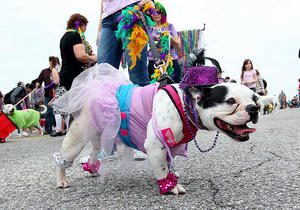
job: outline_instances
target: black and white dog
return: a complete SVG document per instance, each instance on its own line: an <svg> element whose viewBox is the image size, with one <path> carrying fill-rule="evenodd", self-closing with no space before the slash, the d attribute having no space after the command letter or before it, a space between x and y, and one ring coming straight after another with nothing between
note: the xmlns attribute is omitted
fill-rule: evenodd
<svg viewBox="0 0 300 210"><path fill-rule="evenodd" d="M243 85L231 83L222 83L211 87L199 88L189 88L188 91L194 103L197 113L197 118L201 121L204 128L210 131L220 131L238 142L249 140L249 134L256 130L247 126L248 122L256 123L258 120L258 107L256 103L258 99L256 95L248 88ZM173 133L173 137L178 144L183 137L183 122L177 108L165 91L158 91L153 99L153 111L152 116L146 128L147 132L144 147L158 183L161 194L169 193L173 194L184 193L186 192L182 185L177 182L177 178L171 173L168 167L167 152L163 143L157 136L154 130L152 122L155 118L158 129L170 128ZM66 188L70 185L66 175L66 168L71 166L73 161L79 154L86 144L91 140L92 150L90 156L90 165L95 164L98 160L97 154L99 153L101 142L100 138L101 134L93 125L91 120L92 116L89 114L90 104L87 103L81 110L79 115L75 118L62 144L61 156L63 158L58 165L58 172L57 183L58 187ZM182 104L184 104L184 91L178 87L178 83L171 86L176 89ZM83 139L83 134L80 129L88 130L91 139Z"/></svg>

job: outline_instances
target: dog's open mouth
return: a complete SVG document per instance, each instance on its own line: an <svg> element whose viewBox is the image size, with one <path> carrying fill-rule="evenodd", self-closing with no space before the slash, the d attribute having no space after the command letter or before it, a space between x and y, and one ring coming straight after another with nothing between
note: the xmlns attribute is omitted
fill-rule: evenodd
<svg viewBox="0 0 300 210"><path fill-rule="evenodd" d="M240 125L231 125L224 121L217 118L215 118L214 121L215 125L225 133L234 139L241 141L247 141L249 138L249 134L254 132L257 130L254 128L249 128L246 124Z"/></svg>

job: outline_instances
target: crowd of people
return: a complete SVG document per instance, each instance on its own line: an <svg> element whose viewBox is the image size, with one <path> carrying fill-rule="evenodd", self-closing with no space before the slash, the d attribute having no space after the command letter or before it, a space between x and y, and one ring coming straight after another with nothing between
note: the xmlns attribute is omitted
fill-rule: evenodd
<svg viewBox="0 0 300 210"><path fill-rule="evenodd" d="M49 66L41 71L39 75L26 85L20 81L13 90L5 94L0 93L0 111L5 103L13 104L20 110L29 108L38 110L43 104L47 106L47 112L44 117L45 119L45 131L53 137L65 135L69 126L70 116L66 113L51 107L52 103L71 89L73 80L86 69L92 66L96 63L108 63L118 69L124 52L129 67L133 67L128 71L130 80L135 84L142 86L149 85L155 73L155 56L151 50L149 50L147 45L141 50L139 58L133 62L132 57L129 50L124 49L124 45L127 40L117 38L114 32L118 29L119 18L123 10L129 7L137 6L141 8L146 4L151 4L155 8L150 15L151 19L155 24L149 27L149 38L155 42L160 53L160 57L168 63L170 58L172 66L174 71L171 76L175 83L179 83L182 75L182 70L178 61L180 55L181 43L174 25L168 22L166 9L161 3L147 0L127 0L116 4L116 0L110 1L102 1L101 11L97 37L97 56L84 35L87 28L88 22L87 18L78 13L71 15L67 22L67 28L60 41L60 48L61 64L59 58L55 56L49 56ZM268 95L267 83L258 70L253 67L253 62L249 59L245 59L242 65L240 79L241 83L248 87L259 95ZM287 101L283 90L279 95L279 100L282 108L294 106L295 102L299 107L300 87L300 80L299 78L298 96L294 99ZM167 32L169 39L168 52L164 51L159 43ZM232 79L228 76L223 79L221 71L219 74L219 82L229 82L236 83L238 80ZM22 133L27 135L26 130Z"/></svg>

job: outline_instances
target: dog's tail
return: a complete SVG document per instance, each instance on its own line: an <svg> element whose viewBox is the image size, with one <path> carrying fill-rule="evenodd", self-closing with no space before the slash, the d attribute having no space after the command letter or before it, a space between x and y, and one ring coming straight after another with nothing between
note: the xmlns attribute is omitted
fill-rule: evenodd
<svg viewBox="0 0 300 210"><path fill-rule="evenodd" d="M42 114L46 114L46 113L48 109L46 108L48 107L44 105L40 105L41 111L39 111L41 115Z"/></svg>

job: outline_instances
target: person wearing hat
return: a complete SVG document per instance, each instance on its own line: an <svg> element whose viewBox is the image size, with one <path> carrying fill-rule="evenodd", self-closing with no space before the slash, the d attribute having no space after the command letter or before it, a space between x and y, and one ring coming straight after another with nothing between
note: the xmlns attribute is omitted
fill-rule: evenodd
<svg viewBox="0 0 300 210"><path fill-rule="evenodd" d="M169 55L171 56L173 64L174 72L172 76L172 80L173 79L175 83L179 83L181 79L181 68L179 64L178 59L179 56L177 52L180 52L181 48L181 44L180 39L175 28L173 24L169 23L167 20L167 13L165 7L160 3L156 1L155 4L155 10L156 10L151 16L152 20L157 24L155 26L150 28L151 38L157 43L159 43L165 32L169 32L170 36L170 40ZM151 75L153 75L155 71L154 62L154 58L151 52L152 51L149 51L148 56L149 61L148 66L148 70L150 79L151 79ZM166 61L168 59L166 54L165 56L162 51L161 54L162 59Z"/></svg>

